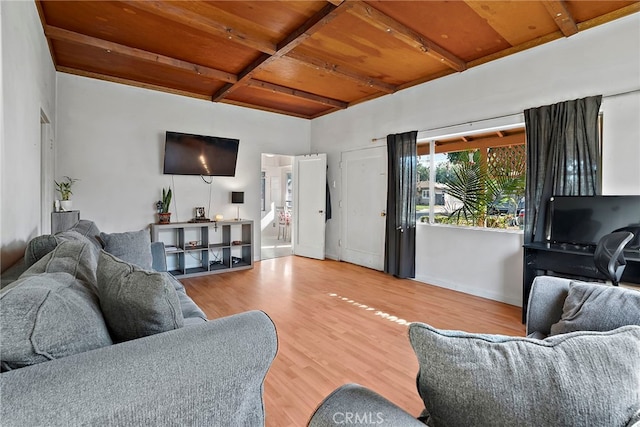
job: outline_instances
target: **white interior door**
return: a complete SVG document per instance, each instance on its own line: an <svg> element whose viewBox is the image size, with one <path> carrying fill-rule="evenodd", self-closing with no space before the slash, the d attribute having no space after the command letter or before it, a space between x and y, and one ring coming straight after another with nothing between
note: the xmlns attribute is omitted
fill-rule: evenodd
<svg viewBox="0 0 640 427"><path fill-rule="evenodd" d="M293 186L293 210L292 214L293 230L293 253L297 255L318 259L324 259L325 251L326 169L326 154L314 154L316 155L298 156L294 157Z"/></svg>
<svg viewBox="0 0 640 427"><path fill-rule="evenodd" d="M342 153L342 210L341 259L348 262L379 270L384 270L384 248L387 184L386 147L377 147Z"/></svg>

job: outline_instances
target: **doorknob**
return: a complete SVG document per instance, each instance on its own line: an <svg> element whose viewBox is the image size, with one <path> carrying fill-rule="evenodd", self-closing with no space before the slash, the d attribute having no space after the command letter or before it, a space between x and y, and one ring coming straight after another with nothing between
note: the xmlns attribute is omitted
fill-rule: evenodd
<svg viewBox="0 0 640 427"><path fill-rule="evenodd" d="M386 215L386 211L382 211L380 215L381 217L385 217Z"/></svg>
<svg viewBox="0 0 640 427"><path fill-rule="evenodd" d="M321 214L325 211L322 210L317 211Z"/></svg>

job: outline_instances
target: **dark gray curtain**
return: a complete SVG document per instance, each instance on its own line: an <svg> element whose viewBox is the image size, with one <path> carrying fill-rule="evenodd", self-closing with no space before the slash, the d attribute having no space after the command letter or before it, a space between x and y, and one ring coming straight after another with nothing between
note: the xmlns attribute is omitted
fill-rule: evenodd
<svg viewBox="0 0 640 427"><path fill-rule="evenodd" d="M546 226L549 198L554 195L594 195L600 193L599 174L600 156L599 145L598 115L602 97L594 96L525 110L527 161L525 200L525 215L524 238L525 243L544 241L547 233Z"/></svg>
<svg viewBox="0 0 640 427"><path fill-rule="evenodd" d="M400 134L387 135L388 169L388 186L385 247L385 272L400 278L415 278L415 237L416 231L415 208L417 154L416 156L417 130Z"/></svg>

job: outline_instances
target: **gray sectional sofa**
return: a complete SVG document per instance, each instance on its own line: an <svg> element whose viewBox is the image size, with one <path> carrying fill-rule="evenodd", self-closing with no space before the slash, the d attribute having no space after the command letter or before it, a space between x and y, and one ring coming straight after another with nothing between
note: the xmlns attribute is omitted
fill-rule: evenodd
<svg viewBox="0 0 640 427"><path fill-rule="evenodd" d="M71 230L52 236L40 236L29 242L24 260L3 275L3 288L0 292L0 360L1 422L3 426L72 425L264 425L263 381L277 351L276 327L264 312L253 311L211 321L186 293L184 287L167 272L162 244L151 244L148 231L102 234L91 221L81 221Z"/></svg>
<svg viewBox="0 0 640 427"><path fill-rule="evenodd" d="M413 416L375 392L357 384L345 384L323 400L309 421L309 427L324 427L348 424L373 424L381 426L522 426L569 426L640 427L640 304L640 291L542 276L536 279L531 290L527 316L527 337L511 337L439 330L425 324L414 323L409 326L409 337L419 362L417 382L418 392L426 407L420 416Z"/></svg>

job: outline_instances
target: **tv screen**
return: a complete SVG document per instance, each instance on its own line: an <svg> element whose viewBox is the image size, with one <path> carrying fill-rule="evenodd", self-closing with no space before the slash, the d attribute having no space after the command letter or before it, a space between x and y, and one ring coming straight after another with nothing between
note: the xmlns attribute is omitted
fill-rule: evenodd
<svg viewBox="0 0 640 427"><path fill-rule="evenodd" d="M196 135L167 131L165 141L164 174L218 176L235 176L236 165L239 143L238 139Z"/></svg>
<svg viewBox="0 0 640 427"><path fill-rule="evenodd" d="M550 219L551 217L550 241L554 243L568 243L584 245L596 245L601 237L621 228L640 224L640 196L554 196L550 202Z"/></svg>

